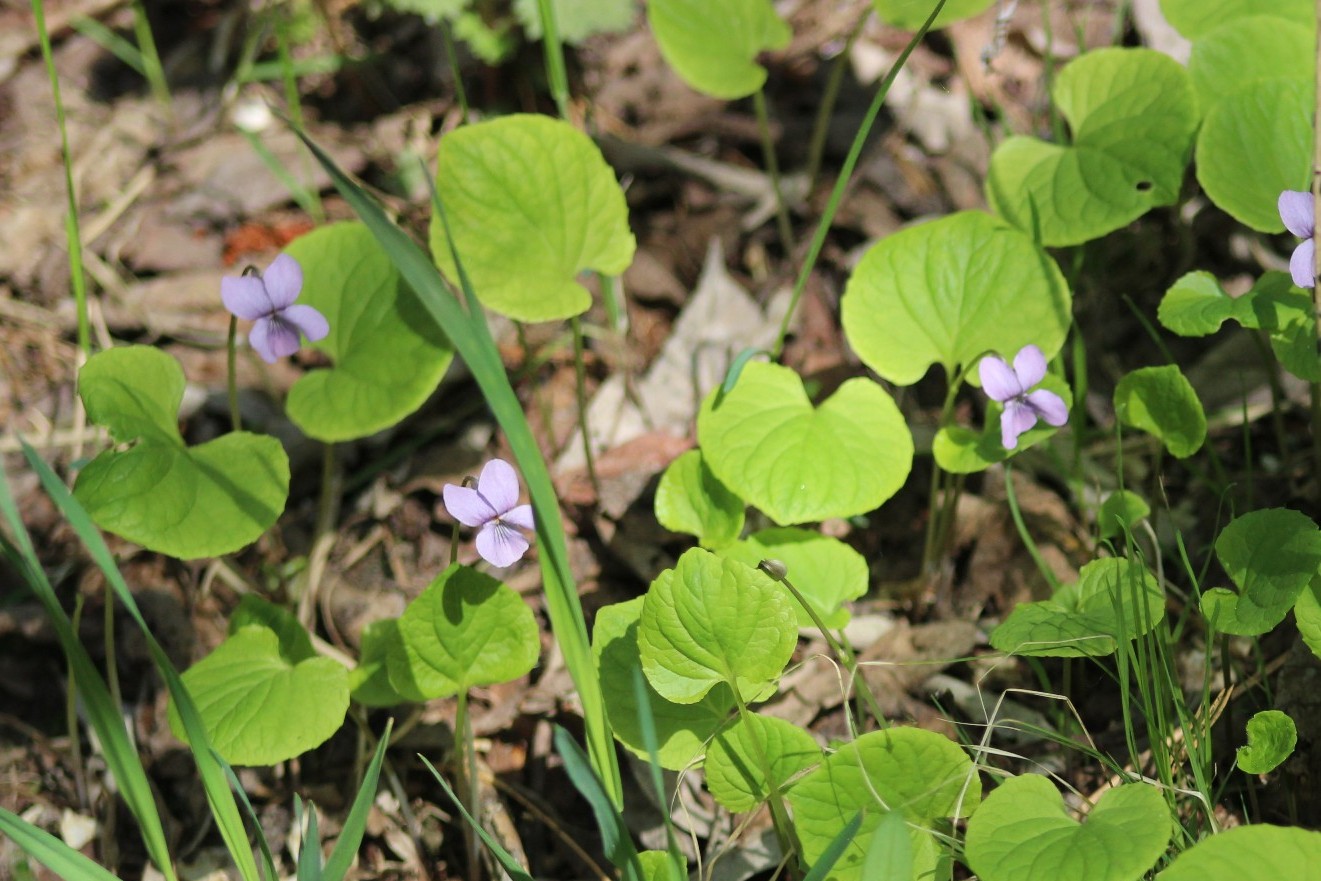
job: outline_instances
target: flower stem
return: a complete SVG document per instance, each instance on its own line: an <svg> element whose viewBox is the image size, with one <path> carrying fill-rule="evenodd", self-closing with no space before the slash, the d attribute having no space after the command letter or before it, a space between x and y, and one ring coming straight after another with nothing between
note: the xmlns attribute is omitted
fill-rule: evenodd
<svg viewBox="0 0 1321 881"><path fill-rule="evenodd" d="M581 322L579 316L574 316L569 320L573 336L575 375L575 392L578 421L583 440L583 446L586 468L590 483L598 499L600 495L600 487L596 472L588 415L588 404L586 392L585 359L585 342Z"/></svg>
<svg viewBox="0 0 1321 881"><path fill-rule="evenodd" d="M241 431L241 418L238 397L236 378L236 354L237 316L231 316L229 324L227 347L227 375L228 397L232 429L235 433Z"/></svg>
<svg viewBox="0 0 1321 881"><path fill-rule="evenodd" d="M782 182L775 145L771 133L769 116L763 88L759 88L753 96L758 127L762 142L763 155L776 200L776 216L778 233L786 255L790 255L793 247L793 239L792 226L784 196Z"/></svg>

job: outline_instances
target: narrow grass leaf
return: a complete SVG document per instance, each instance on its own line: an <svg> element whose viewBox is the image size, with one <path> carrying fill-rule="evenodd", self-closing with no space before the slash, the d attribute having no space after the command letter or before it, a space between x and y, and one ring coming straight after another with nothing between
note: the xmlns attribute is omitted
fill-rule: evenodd
<svg viewBox="0 0 1321 881"><path fill-rule="evenodd" d="M625 881L641 881L642 873L637 854L622 815L616 809L583 751L564 728L556 725L553 742L564 763L566 773L593 811L602 839L602 847L610 862L620 870Z"/></svg>
<svg viewBox="0 0 1321 881"><path fill-rule="evenodd" d="M488 849L493 854L503 870L507 873L512 881L535 881L519 864L516 860L494 837L490 835L470 813L448 783L424 756L417 756L433 775L441 787L450 798L466 822L472 826Z"/></svg>
<svg viewBox="0 0 1321 881"><path fill-rule="evenodd" d="M11 840L32 857L61 878L82 881L120 881L117 877L59 839L7 810L0 808L0 833Z"/></svg>
<svg viewBox="0 0 1321 881"><path fill-rule="evenodd" d="M339 836L322 872L322 881L342 881L358 850L365 832L367 819L376 796L379 774L390 739L394 720L390 719L381 735L373 757L367 768L361 785L343 825Z"/></svg>
<svg viewBox="0 0 1321 881"><path fill-rule="evenodd" d="M140 629L154 664L164 680L183 721L211 812L222 838L244 881L258 881L259 876L242 820L222 769L212 756L211 745L196 707L164 650L157 641L115 563L113 556L85 510L58 477L30 445L23 443L23 453L47 493L77 534L123 605Z"/></svg>
<svg viewBox="0 0 1321 881"><path fill-rule="evenodd" d="M298 132L355 212L371 230L428 311L454 345L480 387L494 416L504 431L527 485L534 509L547 607L553 630L582 702L589 752L616 804L622 804L622 783L582 609L568 561L567 544L555 491L539 448L513 390L460 259L454 261L468 309L453 296L427 254L384 214L379 205L344 173L326 153L302 132ZM444 222L444 207L436 198L435 207Z"/></svg>
<svg viewBox="0 0 1321 881"><path fill-rule="evenodd" d="M97 734L103 755L120 793L138 823L148 854L169 881L174 881L175 876L159 813L140 758L125 728L123 719L102 677L75 632L40 564L28 533L11 494L8 481L0 476L0 508L9 524L15 542L0 534L0 546L13 565L20 571L44 608L70 665L90 723Z"/></svg>

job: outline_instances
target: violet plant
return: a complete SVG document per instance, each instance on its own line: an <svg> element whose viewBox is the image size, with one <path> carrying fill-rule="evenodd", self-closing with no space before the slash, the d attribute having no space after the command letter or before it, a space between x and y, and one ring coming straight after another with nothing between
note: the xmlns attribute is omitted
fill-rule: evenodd
<svg viewBox="0 0 1321 881"><path fill-rule="evenodd" d="M532 506L517 504L519 491L517 475L512 466L500 459L493 459L484 466L474 486L447 484L442 489L445 507L459 523L478 530L475 543L479 555L494 567L501 568L508 567L523 557L531 545L520 530L535 530ZM451 546L457 552L457 541Z"/></svg>

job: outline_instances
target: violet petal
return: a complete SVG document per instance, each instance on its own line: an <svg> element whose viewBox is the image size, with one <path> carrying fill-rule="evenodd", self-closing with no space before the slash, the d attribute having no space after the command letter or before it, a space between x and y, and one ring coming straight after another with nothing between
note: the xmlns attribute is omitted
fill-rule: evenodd
<svg viewBox="0 0 1321 881"><path fill-rule="evenodd" d="M535 524L532 506L531 505L520 505L513 508L500 517L503 521L528 530L535 530Z"/></svg>
<svg viewBox="0 0 1321 881"><path fill-rule="evenodd" d="M1002 403L1022 394L1023 390L1013 369L1001 358L995 355L987 355L979 362L979 376L984 390L990 398Z"/></svg>
<svg viewBox="0 0 1321 881"><path fill-rule="evenodd" d="M1280 195L1278 201L1278 210L1284 225L1293 235L1303 238L1312 238L1314 234L1314 205L1312 193L1308 192L1285 190Z"/></svg>
<svg viewBox="0 0 1321 881"><path fill-rule="evenodd" d="M1037 421L1037 416L1032 407L1025 402L1016 399L1008 402L1005 406L1001 419L1002 442L1007 451L1016 448L1019 436L1033 427Z"/></svg>
<svg viewBox="0 0 1321 881"><path fill-rule="evenodd" d="M1026 398L1027 403L1038 416L1048 424L1055 427L1063 426L1068 420L1068 407L1060 396L1050 390L1040 389L1028 394Z"/></svg>
<svg viewBox="0 0 1321 881"><path fill-rule="evenodd" d="M495 511L484 497L473 488L452 484L445 484L442 491L444 505L449 514L465 526L474 527L483 526L497 518L499 512Z"/></svg>
<svg viewBox="0 0 1321 881"><path fill-rule="evenodd" d="M1043 353L1037 346L1030 344L1022 348L1014 358L1013 368L1021 389L1026 390L1038 384L1046 375L1047 363Z"/></svg>
<svg viewBox="0 0 1321 881"><path fill-rule="evenodd" d="M514 508L518 501L519 485L516 471L509 463L497 458L489 461L483 468L478 479L477 490L483 495L498 514L502 515Z"/></svg>
<svg viewBox="0 0 1321 881"><path fill-rule="evenodd" d="M303 276L301 268L296 259L287 254L280 254L267 268L262 276L270 300L276 309L283 309L292 305L297 298L303 284Z"/></svg>
<svg viewBox="0 0 1321 881"><path fill-rule="evenodd" d="M1295 285L1304 288L1311 288L1315 286L1315 264L1315 241L1309 238L1298 245L1291 256L1290 263L1290 271Z"/></svg>
<svg viewBox="0 0 1321 881"><path fill-rule="evenodd" d="M327 320L320 311L310 305L291 305L282 310L280 314L281 318L298 329L311 343L325 338L329 332L329 325Z"/></svg>
<svg viewBox="0 0 1321 881"><path fill-rule="evenodd" d="M500 520L494 520L482 527L477 535L475 543L480 556L494 566L501 568L510 566L524 555L530 546L528 540L516 529Z"/></svg>
<svg viewBox="0 0 1321 881"><path fill-rule="evenodd" d="M274 312L275 308L271 302L262 279L255 276L244 276L232 277L228 276L221 279L221 295L224 306L232 314L241 319L255 321Z"/></svg>

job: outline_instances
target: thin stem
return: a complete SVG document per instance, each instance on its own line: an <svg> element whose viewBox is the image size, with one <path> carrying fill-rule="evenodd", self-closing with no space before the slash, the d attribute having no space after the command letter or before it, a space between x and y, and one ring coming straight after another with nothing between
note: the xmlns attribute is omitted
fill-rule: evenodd
<svg viewBox="0 0 1321 881"><path fill-rule="evenodd" d="M1057 578L1044 559L1028 531L1016 498L1016 494L1013 485L1013 467L1011 462L1006 462L1004 467L1005 477L1005 488L1007 500L1016 529L1027 550L1041 573L1054 591L1059 591L1060 585Z"/></svg>
<svg viewBox="0 0 1321 881"><path fill-rule="evenodd" d="M278 54L286 102L290 119L298 130L304 130L304 125L296 74L293 64L288 41L288 17L282 12L277 19L275 28L277 40ZM308 197L309 213L317 224L324 222L325 217L320 195L315 186L309 185L305 187ZM306 155L302 153L301 158L305 180L312 180Z"/></svg>
<svg viewBox="0 0 1321 881"><path fill-rule="evenodd" d="M85 766L82 760L81 736L77 712L78 693L72 656L68 657L68 684L65 709L69 741L70 756L74 770L75 782L80 805L86 810L89 806L89 800ZM74 635L79 632L84 602L83 595L79 592L75 597L71 624Z"/></svg>
<svg viewBox="0 0 1321 881"><path fill-rule="evenodd" d="M787 255L791 252L793 245L792 226L784 196L777 154L771 132L769 116L763 88L759 88L753 96L758 128L762 142L763 155L776 200L776 212L777 226L782 245Z"/></svg>
<svg viewBox="0 0 1321 881"><path fill-rule="evenodd" d="M551 0L538 0L538 5L542 27L546 66L549 85L560 117L569 120L569 92L563 52L554 7Z"/></svg>
<svg viewBox="0 0 1321 881"><path fill-rule="evenodd" d="M461 110L460 125L467 125L469 112L468 100L462 78L462 73L457 56L451 28L448 21L442 17L439 28L454 81L455 95Z"/></svg>
<svg viewBox="0 0 1321 881"><path fill-rule="evenodd" d="M823 247L829 230L867 139L896 76L927 32L935 18L944 7L946 0L939 0L928 18L902 52L879 87L856 134L847 156L838 176L825 210L822 215L795 283L790 303L783 318L771 352L774 360L778 360L782 353L790 325L815 263Z"/></svg>
<svg viewBox="0 0 1321 881"><path fill-rule="evenodd" d="M946 516L953 518L952 502L948 497L948 480L950 476L940 468L933 455L932 466L933 470L929 487L928 512L928 522L924 546L921 572L925 575L935 571L935 561L937 556L944 551L944 541L948 533L945 523ZM939 421L940 428L947 428L951 422L954 406L966 370L959 370L949 382ZM972 363L977 363L978 359L974 359Z"/></svg>
<svg viewBox="0 0 1321 881"><path fill-rule="evenodd" d="M864 12L850 33L843 48L833 61L826 85L821 98L809 143L808 157L805 174L807 182L814 181L820 169L829 130L829 126L845 74L849 68L852 47L863 29L868 19L868 13Z"/></svg>
<svg viewBox="0 0 1321 881"><path fill-rule="evenodd" d="M579 428L582 435L586 468L591 485L598 498L601 492L596 472L588 416L588 405L586 393L585 348L580 316L573 316L570 321L573 336L575 373L575 395Z"/></svg>
<svg viewBox="0 0 1321 881"><path fill-rule="evenodd" d="M456 743L459 753L455 774L463 783L461 789L467 796L467 806L474 823L481 823L478 773L475 749L475 742L470 713L468 711L468 691L464 689L458 693L455 722ZM467 875L468 879L479 879L480 869L477 830L470 823L466 829Z"/></svg>
<svg viewBox="0 0 1321 881"><path fill-rule="evenodd" d="M792 595L808 614L836 656L849 672L851 681L856 684L857 692L866 704L869 711L881 727L886 727L886 719L865 677L860 675L856 657L849 643L832 632L827 626L816 609L792 583L787 576L787 571L783 564L772 560L762 560L758 566L760 570L783 585Z"/></svg>
<svg viewBox="0 0 1321 881"><path fill-rule="evenodd" d="M758 768L769 790L767 801L780 848L786 860L790 860L797 852L792 831L793 827L790 821L779 786L775 779L764 743L754 734L750 739L755 749L754 759L758 762ZM753 717L737 687L733 687L731 682L731 690L734 696L740 719L750 726Z"/></svg>
<svg viewBox="0 0 1321 881"><path fill-rule="evenodd" d="M230 316L227 344L227 375L228 397L232 429L236 433L242 430L236 376L237 316Z"/></svg>
<svg viewBox="0 0 1321 881"><path fill-rule="evenodd" d="M64 108L61 97L58 75L54 65L52 48L45 21L43 0L31 0L43 58L51 86L57 123L59 131L67 197L66 236L68 245L71 282L76 308L78 346L86 356L91 354L90 325L88 315L86 282L84 274L77 202L72 173L72 160L68 141Z"/></svg>

